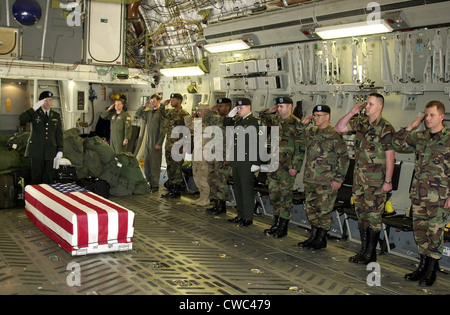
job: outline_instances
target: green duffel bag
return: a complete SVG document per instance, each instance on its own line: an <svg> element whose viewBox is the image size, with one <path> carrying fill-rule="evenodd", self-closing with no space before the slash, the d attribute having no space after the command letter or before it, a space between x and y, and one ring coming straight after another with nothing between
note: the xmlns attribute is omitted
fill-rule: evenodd
<svg viewBox="0 0 450 315"><path fill-rule="evenodd" d="M64 136L64 141L63 156L71 161L72 165L81 165L83 164L84 156L83 139L77 135L73 135L73 133L68 133L68 134Z"/></svg>
<svg viewBox="0 0 450 315"><path fill-rule="evenodd" d="M118 166L118 161L114 159L114 160L111 161L105 164L104 164L102 173L98 177L103 180L107 181L111 188L117 186L119 178L121 171L121 167Z"/></svg>
<svg viewBox="0 0 450 315"><path fill-rule="evenodd" d="M97 152L98 155L102 163L107 163L114 159L116 155L116 154L111 146L104 142L100 137L96 136L93 137L85 139L83 144L85 148L91 149Z"/></svg>
<svg viewBox="0 0 450 315"><path fill-rule="evenodd" d="M84 147L83 162L83 166L84 164L87 168L90 176L97 177L98 177L102 174L103 170L103 165L98 156L97 152L93 150L85 148Z"/></svg>
<svg viewBox="0 0 450 315"><path fill-rule="evenodd" d="M148 194L150 193L150 188L148 183L146 182L148 181L142 180L144 181L139 181L135 183L135 188L133 194L139 195Z"/></svg>
<svg viewBox="0 0 450 315"><path fill-rule="evenodd" d="M12 169L10 168L15 168L21 165L21 160L20 155L17 151L13 150L8 150L1 148L0 149L0 162L1 160L0 167L0 171L5 170Z"/></svg>
<svg viewBox="0 0 450 315"><path fill-rule="evenodd" d="M9 138L7 146L17 151L22 157L25 153L26 148L30 134L30 132L18 132L11 137Z"/></svg>
<svg viewBox="0 0 450 315"><path fill-rule="evenodd" d="M135 182L131 181L124 177L120 176L118 182L116 186L110 188L110 194L113 196L125 196L132 195L135 189Z"/></svg>

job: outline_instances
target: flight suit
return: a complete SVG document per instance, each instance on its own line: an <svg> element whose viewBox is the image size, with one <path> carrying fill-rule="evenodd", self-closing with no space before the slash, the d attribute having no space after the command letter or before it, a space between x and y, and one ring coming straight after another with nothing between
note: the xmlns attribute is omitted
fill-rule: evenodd
<svg viewBox="0 0 450 315"><path fill-rule="evenodd" d="M123 111L119 114L118 114L113 110L109 111L105 111L100 114L101 118L108 120L110 120L110 126L111 130L110 139L110 144L113 149L115 153L127 152L127 146L122 145L125 139L129 140L131 138L132 132L131 117L127 112Z"/></svg>
<svg viewBox="0 0 450 315"><path fill-rule="evenodd" d="M160 174L162 159L162 154L163 150L162 147L165 137L164 123L159 109L155 109L145 110L146 108L142 106L136 112L135 116L144 119L146 122L146 136L144 160L144 170L146 178L149 182L152 188L156 189L159 185ZM161 149L157 150L155 148L156 145L160 145Z"/></svg>
<svg viewBox="0 0 450 315"><path fill-rule="evenodd" d="M409 132L404 128L398 131L395 136L393 142L394 148L402 152L414 152L415 158L414 174L410 190L410 197L412 202L413 222L414 236L419 249L419 254L438 259L442 258L443 253L444 241L443 237L445 224L450 213L450 209L444 209L445 200L450 197L450 131L448 127L444 127L441 131L431 136L429 129L416 132Z"/></svg>
<svg viewBox="0 0 450 315"><path fill-rule="evenodd" d="M30 158L31 166L31 184L51 183L52 179L53 161L58 151L63 151L63 138L62 123L60 114L50 109L48 117L42 108L39 108L36 112L32 107L19 116L19 120L21 124L31 123L31 130L26 149L25 156Z"/></svg>

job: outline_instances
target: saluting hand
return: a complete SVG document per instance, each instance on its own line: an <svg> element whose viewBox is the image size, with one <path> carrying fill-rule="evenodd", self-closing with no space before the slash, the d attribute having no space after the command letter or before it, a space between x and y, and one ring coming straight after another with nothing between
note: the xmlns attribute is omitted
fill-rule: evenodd
<svg viewBox="0 0 450 315"><path fill-rule="evenodd" d="M364 102L360 103L356 105L352 108L350 112L351 112L353 116L354 115L358 114L363 108L366 104L368 102Z"/></svg>
<svg viewBox="0 0 450 315"><path fill-rule="evenodd" d="M311 114L307 116L301 120L302 124L306 124L305 125L310 123L313 117L313 115Z"/></svg>
<svg viewBox="0 0 450 315"><path fill-rule="evenodd" d="M276 105L267 110L268 113L274 113L278 110L278 106Z"/></svg>
<svg viewBox="0 0 450 315"><path fill-rule="evenodd" d="M415 118L406 128L407 131L410 131L418 127L425 117L425 114Z"/></svg>

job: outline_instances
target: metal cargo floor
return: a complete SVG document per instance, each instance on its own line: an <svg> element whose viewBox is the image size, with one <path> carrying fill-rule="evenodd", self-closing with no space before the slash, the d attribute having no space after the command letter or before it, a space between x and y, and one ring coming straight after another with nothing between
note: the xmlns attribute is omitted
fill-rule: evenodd
<svg viewBox="0 0 450 315"><path fill-rule="evenodd" d="M164 295L361 295L369 294L394 295L450 294L450 276L439 271L436 283L430 288L419 287L417 283L404 281L402 276L415 268L415 261L391 254L379 255L378 260L381 267L381 286L368 286L367 281L369 273L364 265L355 265L347 261L359 247L356 243L334 239L329 240L327 249L313 251L296 247L297 242L304 240L308 234L306 230L291 223L288 236L281 239L274 239L263 234L263 230L271 224L271 218L267 216L256 216L253 225L247 228L240 228L226 220L235 216L235 210L231 207L226 215L212 216L204 213L205 208L197 208L191 204L191 196L184 196L176 200L167 200L160 197L162 191L144 196L111 197L113 201L118 202L136 213L133 250L129 251L81 256L71 256L33 225L20 207L0 210L0 294L84 295L88 294L109 295L126 295L141 294ZM68 265L74 262L80 265L80 286L69 286L67 280L72 270Z"/></svg>

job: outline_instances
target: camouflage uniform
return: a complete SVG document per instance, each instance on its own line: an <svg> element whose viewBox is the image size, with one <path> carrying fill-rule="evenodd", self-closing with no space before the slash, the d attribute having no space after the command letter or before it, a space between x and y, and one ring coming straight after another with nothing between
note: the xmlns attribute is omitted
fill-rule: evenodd
<svg viewBox="0 0 450 315"><path fill-rule="evenodd" d="M225 164L225 151L226 143L223 139L223 149L222 160L215 159L209 160L208 171L209 169L208 183L210 187L211 193L213 199L218 200L226 201L228 198L228 181L231 175L231 166ZM205 127L212 126L217 126L221 128L222 132L222 136L225 137L226 133L225 128L223 125L223 118L217 112L208 110L203 118Z"/></svg>
<svg viewBox="0 0 450 315"><path fill-rule="evenodd" d="M168 183L170 185L180 185L183 181L182 169L183 159L179 161L175 161L172 157L171 152L173 145L181 139L171 138L171 131L177 126L184 126L185 122L184 117L190 115L187 111L182 108L178 110L172 109L166 109L165 105L161 104L160 108L160 112L162 117L164 121L164 129L163 133L167 135L166 139L165 150L165 155L167 167Z"/></svg>
<svg viewBox="0 0 450 315"><path fill-rule="evenodd" d="M393 150L392 141L395 131L391 124L380 115L371 125L367 117L358 117L349 121L348 130L356 132L355 147L355 165L353 179L353 192L355 208L357 213L359 226L372 229L374 231L380 231L382 226L382 214L384 210L387 194L382 192L382 187L385 177L386 165L386 155L385 151Z"/></svg>
<svg viewBox="0 0 450 315"><path fill-rule="evenodd" d="M415 167L413 179L410 191L410 196L412 203L414 236L419 249L419 254L431 257L435 259L441 259L444 245L443 238L443 234L445 223L450 211L450 210L443 208L447 198L450 198L450 131L446 126L432 137L429 130L414 132L409 132L404 128L398 131L394 139L393 144L395 149L404 152L415 152Z"/></svg>
<svg viewBox="0 0 450 315"><path fill-rule="evenodd" d="M305 207L308 219L311 225L328 231L331 227L332 219L331 212L334 208L334 204L338 191L331 188L331 182L334 181L339 183L343 182L349 165L349 161L346 142L342 138L341 134L334 130L333 126L330 125L322 130L316 126L306 128L303 134L306 150L304 181L305 187Z"/></svg>
<svg viewBox="0 0 450 315"><path fill-rule="evenodd" d="M273 215L287 220L291 220L293 204L292 202L293 188L296 176L291 176L288 169L294 169L300 172L302 165L305 151L301 143L300 136L303 126L301 122L298 118L291 114L287 119L283 120L280 115L267 113L264 109L260 114L260 118L263 125L270 126L279 126L279 165L276 171L268 173L269 191L269 196L273 209Z"/></svg>

